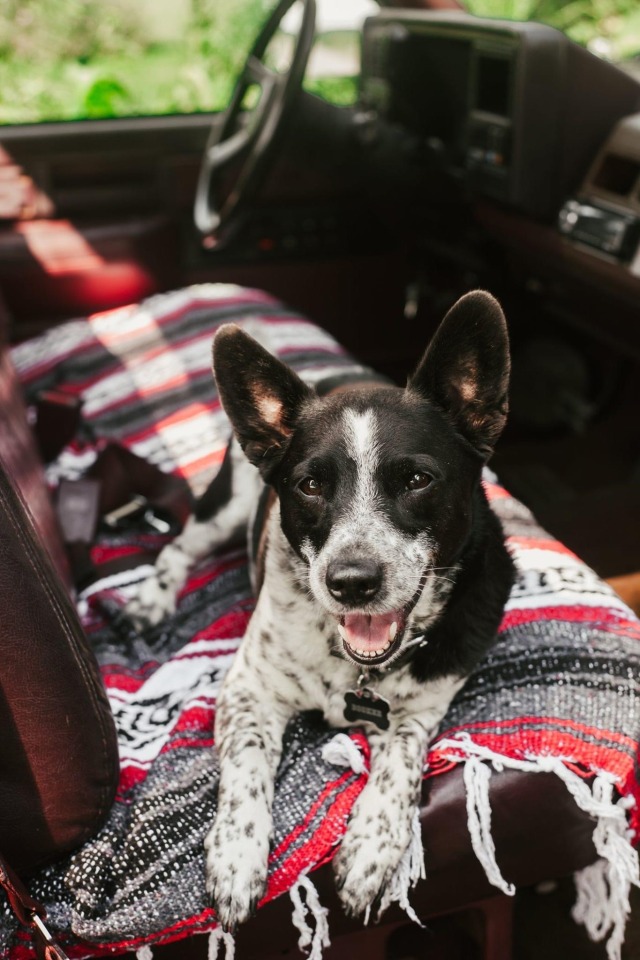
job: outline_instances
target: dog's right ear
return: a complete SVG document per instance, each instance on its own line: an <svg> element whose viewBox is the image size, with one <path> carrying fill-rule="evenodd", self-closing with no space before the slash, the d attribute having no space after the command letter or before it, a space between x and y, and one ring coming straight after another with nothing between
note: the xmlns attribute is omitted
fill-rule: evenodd
<svg viewBox="0 0 640 960"><path fill-rule="evenodd" d="M235 324L226 324L219 328L213 340L213 370L222 404L230 420L237 438L248 459L259 468L266 480L271 470L280 460L292 435L299 412L304 402L313 396L313 392L297 375L293 370L273 355Z"/></svg>

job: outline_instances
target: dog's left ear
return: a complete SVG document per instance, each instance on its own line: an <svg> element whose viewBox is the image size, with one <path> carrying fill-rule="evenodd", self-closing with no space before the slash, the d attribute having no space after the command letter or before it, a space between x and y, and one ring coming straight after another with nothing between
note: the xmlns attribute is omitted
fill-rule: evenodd
<svg viewBox="0 0 640 960"><path fill-rule="evenodd" d="M485 459L489 458L505 424L508 408L508 391L510 364L508 336L505 318L498 301L485 291L475 290L460 298L448 312L433 338L414 375L409 379L408 388L435 403L455 427Z"/></svg>
<svg viewBox="0 0 640 960"><path fill-rule="evenodd" d="M234 324L226 324L219 328L213 340L213 369L222 404L230 420L237 438L248 459L257 466L265 479L284 453L293 432L297 416L303 404L313 393L291 368L270 353L254 339Z"/></svg>

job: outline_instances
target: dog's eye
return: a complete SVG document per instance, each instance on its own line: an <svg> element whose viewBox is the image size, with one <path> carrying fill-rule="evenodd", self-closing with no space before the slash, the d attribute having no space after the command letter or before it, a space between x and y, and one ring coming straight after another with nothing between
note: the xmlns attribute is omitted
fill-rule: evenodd
<svg viewBox="0 0 640 960"><path fill-rule="evenodd" d="M321 481L313 477L305 477L299 484L300 491L307 497L318 497L322 495L323 490L323 486Z"/></svg>
<svg viewBox="0 0 640 960"><path fill-rule="evenodd" d="M415 491L424 489L430 485L433 478L428 474L421 471L416 471L409 475L405 481L407 490Z"/></svg>

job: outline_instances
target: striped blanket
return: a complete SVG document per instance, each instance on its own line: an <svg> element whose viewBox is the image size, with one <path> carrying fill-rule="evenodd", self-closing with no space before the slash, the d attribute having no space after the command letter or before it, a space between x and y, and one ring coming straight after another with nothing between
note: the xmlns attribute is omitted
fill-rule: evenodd
<svg viewBox="0 0 640 960"><path fill-rule="evenodd" d="M214 556L197 568L182 592L175 616L140 636L124 629L116 616L152 569L143 558L165 545L166 535L135 530L101 535L91 554L98 571L116 556L131 556L130 570L100 577L79 596L78 609L100 664L118 730L121 772L116 802L102 831L67 861L41 871L31 883L32 893L46 905L51 923L71 958L118 953L216 928L204 889L203 837L214 814L218 770L212 735L216 695L253 610L245 553L235 548ZM596 811L605 831L627 843L627 827L638 830L640 789L636 763L640 718L640 623L610 588L572 554L538 527L528 511L486 474L490 502L503 523L518 574L496 645L455 699L428 756L426 775L435 776L457 762L555 768L578 797L578 784L589 792L596 780L617 786L623 807L612 792ZM29 402L40 390L53 387L83 398L82 424L77 436L48 470L50 483L83 475L107 441L116 440L163 470L185 477L196 494L203 491L220 462L231 434L210 376L210 341L216 326L233 319L311 382L337 373L363 371L329 336L264 293L221 285L201 285L65 325L14 349L14 359ZM271 856L267 901L293 888L300 877L331 858L367 775L329 763L322 751L336 733L306 715L289 727L274 803L275 842ZM0 955L18 958L33 957L31 942L0 902ZM351 742L367 757L365 735L354 730ZM634 880L632 850L627 882Z"/></svg>

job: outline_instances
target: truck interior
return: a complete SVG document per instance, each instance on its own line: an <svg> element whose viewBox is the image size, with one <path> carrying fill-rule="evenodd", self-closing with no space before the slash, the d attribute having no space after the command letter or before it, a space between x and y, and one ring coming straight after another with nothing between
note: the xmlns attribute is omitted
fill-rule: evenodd
<svg viewBox="0 0 640 960"><path fill-rule="evenodd" d="M216 283L264 293L273 316L306 318L340 344L351 358L402 385L443 315L459 296L476 287L490 290L504 306L513 350L509 423L490 465L505 488L534 514L541 527L584 561L635 613L640 613L640 72L634 64L602 59L547 23L477 16L450 0L381 5L358 25L359 63L355 99L344 106L309 91L308 75L318 41L313 0L283 1L265 15L256 40L245 37L245 60L225 110L9 123L0 125L0 289L4 352L38 381L19 410L31 436L19 450L12 476L36 514L32 473L44 467L52 502L57 496L59 458L76 436L83 413L76 394L52 373L40 383L28 344L53 344L78 319L129 316L129 304L157 304L164 294L191 289L190 304ZM571 874L594 858L589 823L567 811L562 785L527 794L506 772L501 795L505 809L516 795L522 817L558 817L557 831L572 841L559 851L552 876L538 854L539 837L529 837L517 854L535 867L518 875L519 894L509 904L475 876L466 847L452 863L442 854L440 893L431 891L424 904L425 931L408 924L398 910L372 929L342 917L328 873L318 886L330 910L333 944L324 956L488 958L605 957L605 946L591 943L569 916L573 897ZM279 900L265 906L238 936L238 957L293 957L301 955ZM432 837L458 832L465 816L462 776L445 775L431 799ZM83 553L51 549L59 533L45 533L63 582L75 579L76 598L90 583ZM214 457L193 486L163 487L158 502L181 505L169 522L183 522L185 505L217 463ZM204 956L206 937L153 947L157 958ZM631 959L640 948L637 896L621 956ZM11 414L2 416L2 444L11 446L17 435ZM33 956L24 939L6 956ZM129 503L119 492L104 515ZM6 372L7 406L18 388ZM130 448L144 459L144 442ZM129 953L146 960L138 944Z"/></svg>

